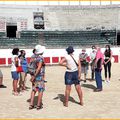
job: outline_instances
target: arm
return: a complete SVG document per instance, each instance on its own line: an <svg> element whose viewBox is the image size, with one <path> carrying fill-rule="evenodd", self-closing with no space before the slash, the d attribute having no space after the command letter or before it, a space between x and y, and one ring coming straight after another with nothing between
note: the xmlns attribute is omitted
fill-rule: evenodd
<svg viewBox="0 0 120 120"><path fill-rule="evenodd" d="M30 81L33 82L40 71L42 67L42 62L40 62L39 61L38 66L34 75L34 77L33 75Z"/></svg>
<svg viewBox="0 0 120 120"><path fill-rule="evenodd" d="M110 57L108 61L107 62L111 61L112 57L112 50L110 53Z"/></svg>
<svg viewBox="0 0 120 120"><path fill-rule="evenodd" d="M110 57L106 63L107 64L110 60L111 62L112 56L112 52L110 52Z"/></svg>
<svg viewBox="0 0 120 120"><path fill-rule="evenodd" d="M71 69L70 68L67 64L67 62L65 58L62 58L60 62L59 61L59 65L66 67L67 69Z"/></svg>
<svg viewBox="0 0 120 120"><path fill-rule="evenodd" d="M18 67L19 65L18 61L18 57L15 57L14 62L15 60L15 66Z"/></svg>
<svg viewBox="0 0 120 120"><path fill-rule="evenodd" d="M34 58L32 58L31 56L30 62L32 62L36 59Z"/></svg>
<svg viewBox="0 0 120 120"><path fill-rule="evenodd" d="M66 59L64 58L62 58L59 63L59 65L66 67L67 67Z"/></svg>
<svg viewBox="0 0 120 120"><path fill-rule="evenodd" d="M78 78L80 81L81 77L81 62L79 58L78 63Z"/></svg>

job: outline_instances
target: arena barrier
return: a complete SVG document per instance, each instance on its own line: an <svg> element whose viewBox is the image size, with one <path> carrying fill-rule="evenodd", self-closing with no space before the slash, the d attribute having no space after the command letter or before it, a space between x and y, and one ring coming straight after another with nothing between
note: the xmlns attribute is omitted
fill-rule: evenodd
<svg viewBox="0 0 120 120"><path fill-rule="evenodd" d="M47 65L57 65L61 59L63 57L67 54L66 53L65 49L46 49L43 56L44 56L45 62ZM12 49L0 49L0 66L10 66L11 64ZM120 48L116 47L117 48L111 48L112 50L113 55L112 60L112 62L116 63L120 62ZM26 57L29 63L30 60L30 56L32 55L32 49L24 49L26 52ZM82 49L75 49L75 50L74 54L78 56L80 54L81 50ZM88 54L89 55L91 51L91 48L87 48L86 50ZM104 50L106 49L102 48L102 52L104 52Z"/></svg>

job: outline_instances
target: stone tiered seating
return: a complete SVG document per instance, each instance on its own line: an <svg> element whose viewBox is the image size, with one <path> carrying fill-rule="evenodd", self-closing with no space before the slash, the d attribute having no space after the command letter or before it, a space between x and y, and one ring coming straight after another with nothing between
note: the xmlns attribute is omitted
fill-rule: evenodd
<svg viewBox="0 0 120 120"><path fill-rule="evenodd" d="M114 44L114 42L116 39L116 32L113 30L105 31L97 30L95 31L27 31L21 32L21 37L19 38L0 38L0 44L1 48L11 48L15 47L24 48L33 48L36 44L40 44L44 45L48 48L62 48L66 47L70 45L72 45L76 47L85 46L97 45Z"/></svg>

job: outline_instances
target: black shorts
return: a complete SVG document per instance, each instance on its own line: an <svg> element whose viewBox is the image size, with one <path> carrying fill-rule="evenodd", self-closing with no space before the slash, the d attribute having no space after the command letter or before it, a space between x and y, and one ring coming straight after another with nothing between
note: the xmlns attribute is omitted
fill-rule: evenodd
<svg viewBox="0 0 120 120"><path fill-rule="evenodd" d="M65 75L65 85L72 85L73 84L78 85L80 82L78 78L78 71L74 71L76 72L66 72Z"/></svg>

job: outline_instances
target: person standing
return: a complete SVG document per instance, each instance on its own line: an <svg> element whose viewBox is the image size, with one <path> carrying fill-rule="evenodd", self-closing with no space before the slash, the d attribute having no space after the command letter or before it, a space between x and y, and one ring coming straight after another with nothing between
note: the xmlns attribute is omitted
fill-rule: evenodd
<svg viewBox="0 0 120 120"><path fill-rule="evenodd" d="M96 47L94 46L92 46L92 52L90 54L90 59L91 71L91 80L94 80L95 72L95 63L96 51Z"/></svg>
<svg viewBox="0 0 120 120"><path fill-rule="evenodd" d="M68 103L71 90L71 85L74 84L79 97L80 103L80 105L83 105L83 95L82 90L80 85L81 69L81 64L79 59L75 57L74 53L73 55L74 50L72 46L69 46L66 50L68 54L63 58L61 60L59 63L60 65L66 67L65 78L65 83L66 87L65 94L65 99L64 106L67 107L68 107Z"/></svg>
<svg viewBox="0 0 120 120"><path fill-rule="evenodd" d="M33 109L34 107L34 98L37 91L38 93L38 97L37 106L37 110L41 109L42 107L42 101L43 93L45 89L44 79L45 73L45 66L44 59L42 55L43 55L45 48L45 47L40 45L36 45L35 47L36 61L35 59L36 65L37 67L35 68L36 70L34 74L34 75L31 76L32 87L31 98L29 109Z"/></svg>
<svg viewBox="0 0 120 120"><path fill-rule="evenodd" d="M8 88L4 85L3 84L3 74L1 70L0 71L0 88Z"/></svg>
<svg viewBox="0 0 120 120"><path fill-rule="evenodd" d="M27 60L25 56L26 54L25 50L21 50L20 53L20 55L18 56L20 60L20 65L22 66L22 70L24 71L20 72L20 78L19 85L20 91L22 91L26 90L25 81L26 83L27 72L27 68L28 64Z"/></svg>
<svg viewBox="0 0 120 120"><path fill-rule="evenodd" d="M84 82L86 82L86 78L88 71L88 64L89 66L88 58L88 54L86 53L86 49L82 49L82 53L80 53L79 58L81 62L81 73L85 74L84 75Z"/></svg>
<svg viewBox="0 0 120 120"><path fill-rule="evenodd" d="M102 67L104 60L104 56L102 52L101 53L101 48L97 48L97 50L95 62L95 78L97 87L94 91L94 92L98 92L102 91L103 87L102 86L102 76L101 75Z"/></svg>
<svg viewBox="0 0 120 120"><path fill-rule="evenodd" d="M17 72L17 68L19 65L19 61L18 56L19 52L19 48L14 48L12 51L12 59L11 72L12 77L13 81L13 95L17 95L15 96L19 95L17 88L17 86L19 78L19 73Z"/></svg>
<svg viewBox="0 0 120 120"><path fill-rule="evenodd" d="M106 49L104 53L104 57L105 55L104 59L105 57L104 62L105 77L105 81L107 82L110 82L111 74L111 62L112 56L112 52L110 48L110 45L106 45L105 47ZM108 74L108 75L107 76L107 74Z"/></svg>

